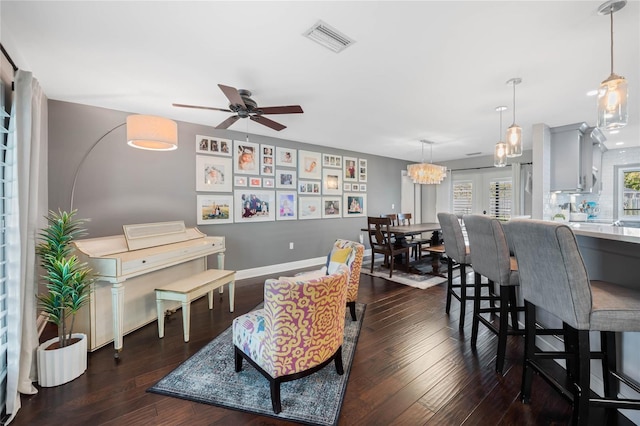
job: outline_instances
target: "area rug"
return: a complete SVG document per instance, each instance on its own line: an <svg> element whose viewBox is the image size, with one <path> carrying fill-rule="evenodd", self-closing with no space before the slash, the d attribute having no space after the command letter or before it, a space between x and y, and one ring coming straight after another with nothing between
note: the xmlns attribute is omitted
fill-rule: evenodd
<svg viewBox="0 0 640 426"><path fill-rule="evenodd" d="M381 266L382 262L380 259L374 266L373 273L370 272L370 262L363 263L361 271L362 274L379 277L394 282L422 289L426 289L447 282L447 266L442 264L441 272L445 277L436 276L425 273L417 274L409 273L399 269L394 268L394 270L391 278L389 278L389 269ZM459 269L455 268L453 272L454 278L459 276ZM415 269L419 270L422 268L418 267Z"/></svg>
<svg viewBox="0 0 640 426"><path fill-rule="evenodd" d="M281 384L282 412L274 415L271 404L269 382L254 368L245 361L241 372L236 373L234 369L234 357L231 326L225 331L149 389L146 391L169 396L301 423L315 425L336 425L338 420L364 315L366 304L356 303L357 322L352 320L348 310L345 319L345 336L343 346L343 358L344 374L339 377L332 362L319 371L304 378Z"/></svg>

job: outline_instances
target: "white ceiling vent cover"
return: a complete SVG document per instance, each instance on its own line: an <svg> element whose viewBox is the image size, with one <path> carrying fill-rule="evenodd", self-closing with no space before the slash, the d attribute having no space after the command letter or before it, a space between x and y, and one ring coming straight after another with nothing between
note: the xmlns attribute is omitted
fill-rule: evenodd
<svg viewBox="0 0 640 426"><path fill-rule="evenodd" d="M320 19L317 23L308 30L303 33L304 36L318 43L332 51L337 53L340 52L355 42L355 41L327 24Z"/></svg>

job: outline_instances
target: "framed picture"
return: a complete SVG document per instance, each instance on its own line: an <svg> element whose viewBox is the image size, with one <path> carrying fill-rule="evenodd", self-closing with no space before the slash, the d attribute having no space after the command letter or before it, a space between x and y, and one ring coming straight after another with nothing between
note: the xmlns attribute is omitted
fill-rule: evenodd
<svg viewBox="0 0 640 426"><path fill-rule="evenodd" d="M235 176L234 179L234 186L239 187L246 187L247 185L247 177L243 176Z"/></svg>
<svg viewBox="0 0 640 426"><path fill-rule="evenodd" d="M249 180L249 187L261 187L262 185L262 178L256 177L250 177Z"/></svg>
<svg viewBox="0 0 640 426"><path fill-rule="evenodd" d="M276 147L276 166L296 167L297 161L297 150L293 149L280 147Z"/></svg>
<svg viewBox="0 0 640 426"><path fill-rule="evenodd" d="M236 223L274 221L275 219L275 195L274 191L256 190L236 190L234 193L234 217Z"/></svg>
<svg viewBox="0 0 640 426"><path fill-rule="evenodd" d="M224 224L233 223L233 196L229 194L230 195L197 195L197 225L220 224Z"/></svg>
<svg viewBox="0 0 640 426"><path fill-rule="evenodd" d="M341 210L342 201L341 197L322 197L322 218L338 218L342 216L342 208Z"/></svg>
<svg viewBox="0 0 640 426"><path fill-rule="evenodd" d="M297 196L295 191L276 191L277 208L276 219L279 220L297 220Z"/></svg>
<svg viewBox="0 0 640 426"><path fill-rule="evenodd" d="M277 169L275 178L276 188L280 188L295 189L296 187L296 171L289 170L285 170Z"/></svg>
<svg viewBox="0 0 640 426"><path fill-rule="evenodd" d="M367 190L367 186L368 185L360 183L362 184L358 185L360 186L360 191L362 192L366 192Z"/></svg>
<svg viewBox="0 0 640 426"><path fill-rule="evenodd" d="M333 168L342 168L342 156L329 154L323 154L322 159L323 157L322 165L325 169L326 167Z"/></svg>
<svg viewBox="0 0 640 426"><path fill-rule="evenodd" d="M234 172L240 174L259 174L259 153L259 144L249 142L235 141L234 150Z"/></svg>
<svg viewBox="0 0 640 426"><path fill-rule="evenodd" d="M358 162L358 180L361 182L367 182L368 170L367 164L367 160L365 159L359 159Z"/></svg>
<svg viewBox="0 0 640 426"><path fill-rule="evenodd" d="M344 156L343 159L343 175L344 181L357 181L357 158L352 157L348 157Z"/></svg>
<svg viewBox="0 0 640 426"><path fill-rule="evenodd" d="M358 193L344 193L343 196L343 217L359 217L366 216L366 194Z"/></svg>
<svg viewBox="0 0 640 426"><path fill-rule="evenodd" d="M323 169L322 187L322 191L323 195L342 195L342 178L340 170L334 169Z"/></svg>
<svg viewBox="0 0 640 426"><path fill-rule="evenodd" d="M223 192L232 192L232 181L231 158L226 158L201 155L196 155L196 191Z"/></svg>
<svg viewBox="0 0 640 426"><path fill-rule="evenodd" d="M322 210L321 205L322 205L322 201L320 197L306 196L298 196L298 220L315 219L320 219Z"/></svg>
<svg viewBox="0 0 640 426"><path fill-rule="evenodd" d="M321 171L322 170L321 163L321 153L315 152L300 150L298 153L298 170L300 178L309 179L321 179L322 176Z"/></svg>
<svg viewBox="0 0 640 426"><path fill-rule="evenodd" d="M359 184L355 183L351 184L351 190L354 191L360 191L360 187Z"/></svg>
<svg viewBox="0 0 640 426"><path fill-rule="evenodd" d="M321 191L320 189L321 187L320 182L318 181L299 180L297 186L299 194L316 195L320 195Z"/></svg>
<svg viewBox="0 0 640 426"><path fill-rule="evenodd" d="M351 191L351 183L344 183L343 186L343 191L348 192L346 191Z"/></svg>
<svg viewBox="0 0 640 426"><path fill-rule="evenodd" d="M263 187L268 188L274 188L275 186L275 182L274 178L263 178L262 181Z"/></svg>
<svg viewBox="0 0 640 426"><path fill-rule="evenodd" d="M261 157L260 166L260 174L264 175L273 176L274 174L274 168L275 164L274 160L275 148L274 146L270 145L261 144L260 149L260 159Z"/></svg>
<svg viewBox="0 0 640 426"><path fill-rule="evenodd" d="M196 153L212 154L226 156L231 156L231 149L232 141L227 139L223 139L211 136L196 135Z"/></svg>

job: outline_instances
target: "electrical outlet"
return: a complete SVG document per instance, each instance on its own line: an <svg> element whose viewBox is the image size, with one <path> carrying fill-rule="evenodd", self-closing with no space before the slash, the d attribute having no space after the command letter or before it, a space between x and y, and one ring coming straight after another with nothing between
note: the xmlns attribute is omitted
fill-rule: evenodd
<svg viewBox="0 0 640 426"><path fill-rule="evenodd" d="M392 204L391 207L392 210L396 209L395 208L395 204Z"/></svg>
<svg viewBox="0 0 640 426"><path fill-rule="evenodd" d="M294 249L294 244L295 243L291 242L289 244L289 249L292 250Z"/></svg>

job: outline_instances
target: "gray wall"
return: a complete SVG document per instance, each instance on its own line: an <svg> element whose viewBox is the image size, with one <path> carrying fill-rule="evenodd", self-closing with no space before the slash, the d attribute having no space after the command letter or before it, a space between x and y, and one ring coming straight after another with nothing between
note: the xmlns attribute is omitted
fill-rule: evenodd
<svg viewBox="0 0 640 426"><path fill-rule="evenodd" d="M195 138L197 134L244 140L246 133L227 130L217 130L212 127L178 122L179 149L171 152L155 152L133 149L127 146L125 140L126 131L124 126L105 137L86 160L79 174L73 207L78 210L78 217L91 219L88 225L89 237L122 234L122 225L128 224L183 220L188 227L196 226L195 155ZM361 227L366 227L366 217L356 218L325 219L197 226L200 230L209 235L221 235L226 237L226 268L240 270L325 256L331 244L337 237L358 240ZM49 209L69 210L73 176L82 158L99 137L124 121L130 113L50 100L49 105ZM400 170L406 169L406 161L301 143L289 140L249 134L250 142L368 159L367 213L371 216L387 213L391 204L400 205L401 189ZM289 250L289 242L294 242L295 250Z"/></svg>

